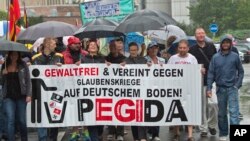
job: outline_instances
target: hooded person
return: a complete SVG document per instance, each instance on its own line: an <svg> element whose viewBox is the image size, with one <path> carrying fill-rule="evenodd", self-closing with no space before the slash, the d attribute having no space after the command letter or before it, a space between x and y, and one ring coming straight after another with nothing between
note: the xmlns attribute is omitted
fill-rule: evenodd
<svg viewBox="0 0 250 141"><path fill-rule="evenodd" d="M239 57L236 53L232 51L232 39L227 35L222 37L220 47L220 51L213 56L209 67L207 81L207 96L210 97L212 96L212 85L215 81L217 90L216 93L218 101L218 107L219 109L218 114L219 136L220 140L228 140L228 136L229 132L228 127L228 112L229 110L230 121L229 125L239 125L240 120L239 119L239 105L238 90L242 85L244 74L244 70L241 61Z"/></svg>
<svg viewBox="0 0 250 141"><path fill-rule="evenodd" d="M67 64L77 64L75 63L80 62L83 57L88 54L86 51L82 50L81 44L81 40L80 42L79 38L73 36L69 38L68 41L67 49L62 53L64 57L64 63Z"/></svg>
<svg viewBox="0 0 250 141"><path fill-rule="evenodd" d="M234 38L231 34L227 34L225 35L221 38L225 37L224 38L226 37L230 39L231 39L232 44L231 49L231 51L235 52L238 56L239 54L239 52L237 48L235 47L236 43ZM219 50L220 52L220 49Z"/></svg>

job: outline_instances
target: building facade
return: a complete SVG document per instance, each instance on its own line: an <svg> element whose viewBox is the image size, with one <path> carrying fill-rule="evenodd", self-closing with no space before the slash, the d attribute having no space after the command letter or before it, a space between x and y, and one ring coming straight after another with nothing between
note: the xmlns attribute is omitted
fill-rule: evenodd
<svg viewBox="0 0 250 141"><path fill-rule="evenodd" d="M177 21L181 23L191 24L190 23L190 19L189 14L190 16L189 9L190 5L191 5L197 1L195 0L136 0L138 4L139 9L145 9L160 10L167 13L171 16Z"/></svg>

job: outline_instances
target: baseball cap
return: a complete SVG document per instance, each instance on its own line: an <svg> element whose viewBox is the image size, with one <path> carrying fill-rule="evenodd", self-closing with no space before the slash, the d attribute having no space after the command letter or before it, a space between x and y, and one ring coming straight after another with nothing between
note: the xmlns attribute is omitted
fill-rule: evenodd
<svg viewBox="0 0 250 141"><path fill-rule="evenodd" d="M155 41L151 42L150 42L147 47L147 49L149 49L155 46L159 47L157 43L158 42L153 42Z"/></svg>

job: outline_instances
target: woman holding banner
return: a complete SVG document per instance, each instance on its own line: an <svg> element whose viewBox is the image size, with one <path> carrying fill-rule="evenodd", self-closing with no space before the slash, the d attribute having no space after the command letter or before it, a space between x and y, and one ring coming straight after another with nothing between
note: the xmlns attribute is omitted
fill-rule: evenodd
<svg viewBox="0 0 250 141"><path fill-rule="evenodd" d="M90 53L85 56L84 57L81 61L81 63L90 63L88 64L95 63L105 63L105 58L98 53L99 51L99 47L97 43L97 40L95 39L91 39L90 38L89 43L86 48L87 52L88 50L88 53ZM89 136L90 134L91 141L99 141L103 140L101 138L103 131L103 126L98 126L98 125L96 126L88 126Z"/></svg>
<svg viewBox="0 0 250 141"><path fill-rule="evenodd" d="M21 141L27 141L28 139L27 133L26 116L26 108L27 102L30 102L32 93L31 88L31 82L30 75L28 67L24 61L22 61L20 52L9 52L5 64L3 64L2 69L1 76L2 74L3 92L4 102L5 106L5 110L7 117L7 131L8 141L14 141L15 139L15 122L17 121L19 125L21 134Z"/></svg>

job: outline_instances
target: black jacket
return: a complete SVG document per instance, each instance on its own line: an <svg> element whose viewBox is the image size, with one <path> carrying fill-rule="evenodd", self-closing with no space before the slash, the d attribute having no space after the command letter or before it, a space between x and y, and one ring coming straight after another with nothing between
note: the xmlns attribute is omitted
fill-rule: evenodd
<svg viewBox="0 0 250 141"><path fill-rule="evenodd" d="M126 57L124 55L120 54L116 57L114 57L111 53L106 57L106 61L111 62L109 63L119 64L125 61Z"/></svg>
<svg viewBox="0 0 250 141"><path fill-rule="evenodd" d="M134 58L133 58L129 56L129 57L125 59L126 64L146 64L147 62L147 61L144 57L138 56Z"/></svg>
<svg viewBox="0 0 250 141"><path fill-rule="evenodd" d="M29 69L25 62L22 62L22 63L18 65L18 75L20 86L21 91L21 95L32 96L32 87L30 75ZM7 93L7 85L6 85L8 80L6 79L6 75L4 75L3 76L2 71L1 72L2 78L2 82L1 82L3 86L2 93L3 93L3 97L5 97ZM2 69L1 70L3 70L4 68L3 66ZM4 66L6 65L2 65Z"/></svg>
<svg viewBox="0 0 250 141"><path fill-rule="evenodd" d="M89 55L84 56L81 61L83 63L105 63L105 58L103 56L99 55L92 56L88 54Z"/></svg>
<svg viewBox="0 0 250 141"><path fill-rule="evenodd" d="M62 63L62 64L64 63L63 59L63 55L61 53L57 53L53 52L50 55L46 56L45 54L41 53L37 54L32 57L32 64L35 65L55 65L57 63Z"/></svg>
<svg viewBox="0 0 250 141"><path fill-rule="evenodd" d="M207 43L206 41L205 45L206 46L202 48L197 44L195 45L190 48L189 53L190 53L194 56L195 56L198 62L198 64L203 64L205 69L206 69L206 74L204 76L204 84L206 87L207 83L207 72L209 68L210 59L211 60L213 55L217 53L215 46L214 47L213 43ZM202 50L207 57L209 61L208 63L207 59L204 56L199 49L200 48Z"/></svg>

